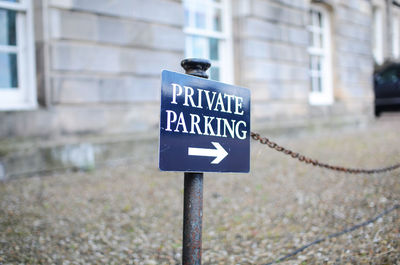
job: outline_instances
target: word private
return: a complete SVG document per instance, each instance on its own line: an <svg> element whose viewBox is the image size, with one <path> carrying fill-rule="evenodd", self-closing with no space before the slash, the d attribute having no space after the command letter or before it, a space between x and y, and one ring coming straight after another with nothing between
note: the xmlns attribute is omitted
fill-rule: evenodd
<svg viewBox="0 0 400 265"><path fill-rule="evenodd" d="M227 113L231 114L238 115L238 118L229 120L225 118L189 113L189 117L185 117L184 112L177 113L172 110L166 110L167 122L165 130L170 131L194 134L215 136L220 137L227 137L245 139L247 134L246 126L247 127L246 121L240 120L244 113L242 103L243 105L243 98L241 97L229 94L197 88L193 88L189 86L182 86L178 84L172 83L172 95L171 104L180 104L187 107L202 109L205 108L210 111ZM212 129L216 127L216 131ZM206 102L205 106L202 105Z"/></svg>

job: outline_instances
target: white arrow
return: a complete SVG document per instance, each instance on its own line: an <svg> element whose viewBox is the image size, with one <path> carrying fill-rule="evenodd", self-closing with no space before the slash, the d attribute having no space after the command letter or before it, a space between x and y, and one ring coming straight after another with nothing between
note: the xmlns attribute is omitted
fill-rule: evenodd
<svg viewBox="0 0 400 265"><path fill-rule="evenodd" d="M193 147L189 147L188 150L188 155L193 156L198 156L215 157L215 159L210 163L213 164L219 164L228 154L224 148L217 142L211 142L214 146L216 149L197 148Z"/></svg>

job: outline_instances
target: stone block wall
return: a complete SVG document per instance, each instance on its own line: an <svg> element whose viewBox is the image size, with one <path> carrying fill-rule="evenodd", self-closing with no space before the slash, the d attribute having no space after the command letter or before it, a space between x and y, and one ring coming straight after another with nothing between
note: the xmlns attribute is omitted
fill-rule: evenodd
<svg viewBox="0 0 400 265"><path fill-rule="evenodd" d="M346 1L341 0L337 2L332 11L334 44L334 59L333 63L334 75L334 92L335 100L340 107L338 111L341 115L346 115L346 113L362 115L372 115L373 105L373 76L374 60L372 54L372 6L369 1L357 0Z"/></svg>
<svg viewBox="0 0 400 265"><path fill-rule="evenodd" d="M160 74L162 69L180 70L179 64L184 52L184 35L182 30L183 16L183 8L180 2L168 0L160 0L140 1L124 0L112 1L100 0L95 3L88 1L63 1L51 0L49 6L49 29L51 41L50 58L51 77L50 84L51 104L57 106L75 106L77 112L83 112L87 109L101 111L98 115L100 120L115 119L124 124L115 127L115 122L109 122L105 124L103 130L110 131L133 132L137 129L147 130L156 126L154 114L144 112L157 104L159 98ZM144 115L148 117L147 124L136 126ZM99 130L98 126L94 126L95 131ZM91 111L90 116L95 114ZM79 110L80 105L83 109Z"/></svg>
<svg viewBox="0 0 400 265"><path fill-rule="evenodd" d="M234 23L236 28L235 37L236 82L241 85L252 89L253 123L256 127L273 126L286 123L292 124L308 123L315 119L345 119L353 115L357 119L367 119L372 115L373 94L372 83L373 63L371 41L371 24L372 6L368 1L360 0L347 1L343 0L323 1L329 11L331 24L332 69L334 101L333 105L321 106L314 106L309 104L308 98L310 86L309 75L309 57L308 53L309 39L307 26L310 6L310 0L287 1L283 0L237 0L234 6Z"/></svg>
<svg viewBox="0 0 400 265"><path fill-rule="evenodd" d="M275 120L279 123L283 119L293 119L297 116L303 117L307 114L308 102L308 56L307 52L308 42L307 22L308 10L306 1L276 1L254 0L242 0L237 2L234 12L234 22L238 30L235 34L235 58L237 67L236 72L237 81L243 86L250 87L252 91L253 121L254 127L261 126L266 121L271 121Z"/></svg>
<svg viewBox="0 0 400 265"><path fill-rule="evenodd" d="M33 110L0 112L0 180L20 175L59 168L91 168L96 164L106 164L112 161L126 161L126 157L142 158L147 154L151 154L151 160L158 150L151 150L149 143L156 140L159 128L159 97L161 70L166 69L181 72L180 62L184 55L185 36L183 30L184 8L181 0L32 0L34 4L36 52L39 108ZM232 4L234 61L234 84L250 88L252 93L252 130L261 132L265 129L272 133L295 127L313 128L319 125L334 128L338 125L363 123L372 116L373 98L372 81L373 63L371 42L372 34L372 5L379 5L386 11L385 0L322 0L313 2L324 3L329 10L331 23L332 71L334 103L330 105L318 106L309 104L309 33L307 28L311 0L230 0ZM385 58L390 55L389 41L385 41ZM389 37L388 30L385 26L385 36ZM385 13L385 19L389 21L389 15ZM400 9L393 11L400 15ZM35 137L41 137L37 142Z"/></svg>
<svg viewBox="0 0 400 265"><path fill-rule="evenodd" d="M12 136L55 136L67 134L97 134L151 132L157 135L158 125L160 76L162 68L182 72L179 61L184 57L183 6L180 0L98 0L94 1L80 0L35 0L35 29L37 64L38 93L41 107L35 110L25 111L0 112L0 138ZM286 123L308 123L316 119L345 118L351 116L363 119L371 117L373 100L372 81L373 62L371 42L372 2L364 0L335 0L317 1L326 3L331 13L333 86L334 104L326 106L313 106L309 104L309 57L308 52L309 38L307 27L311 0L232 0L234 63L235 84L250 88L252 92L252 105L253 129L269 126L280 126Z"/></svg>
<svg viewBox="0 0 400 265"><path fill-rule="evenodd" d="M161 69L181 71L180 62L184 56L183 7L181 1L167 0L117 0L113 1L103 0L90 1L80 0L35 0L35 31L38 67L39 95L42 107L32 111L0 113L0 123L7 125L0 128L0 136L37 136L90 133L98 134L111 133L132 133L140 131L152 131L158 129L158 112Z"/></svg>

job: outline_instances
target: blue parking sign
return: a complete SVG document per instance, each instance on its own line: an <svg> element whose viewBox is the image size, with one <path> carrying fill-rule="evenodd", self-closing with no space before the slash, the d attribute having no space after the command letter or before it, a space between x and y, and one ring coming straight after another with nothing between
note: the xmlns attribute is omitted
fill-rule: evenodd
<svg viewBox="0 0 400 265"><path fill-rule="evenodd" d="M162 74L160 121L159 169L166 171L207 172L249 172L250 168L250 91L245 88L226 84L193 76L164 70Z"/></svg>

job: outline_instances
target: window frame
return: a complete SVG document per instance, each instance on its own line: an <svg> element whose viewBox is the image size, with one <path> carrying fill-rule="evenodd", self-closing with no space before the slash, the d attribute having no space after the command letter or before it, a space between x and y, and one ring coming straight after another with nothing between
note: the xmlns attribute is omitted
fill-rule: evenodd
<svg viewBox="0 0 400 265"><path fill-rule="evenodd" d="M392 55L394 59L396 59L400 58L400 17L396 15L394 15L392 19Z"/></svg>
<svg viewBox="0 0 400 265"><path fill-rule="evenodd" d="M373 37L372 42L373 54L375 62L380 65L384 62L384 55L383 42L384 38L383 25L384 21L383 20L383 13L382 8L378 6L374 6L373 9Z"/></svg>
<svg viewBox="0 0 400 265"><path fill-rule="evenodd" d="M2 9L14 11L17 13L16 18L16 37L17 41L15 47L8 45L0 45L0 52L11 52L17 54L17 64L18 84L18 88L0 88L0 111L21 110L32 109L37 107L36 92L35 58L34 53L33 20L33 4L32 0L20 0L19 3L0 1L0 8Z"/></svg>
<svg viewBox="0 0 400 265"><path fill-rule="evenodd" d="M220 0L220 4L211 0L203 0L198 3L205 4L206 8L213 9L216 7L220 8L221 12L221 32L209 30L211 21L206 19L206 29L201 29L185 25L183 31L185 35L185 57L193 57L189 52L190 40L190 36L206 38L213 38L218 39L219 43L218 47L219 61L211 60L208 56L202 59L208 59L211 61L212 67L219 67L219 80L217 81L233 84L234 80L233 75L233 51L232 30L231 1L227 0ZM183 0L184 11L188 8L197 1L194 0ZM208 9L205 14L212 13ZM194 20L193 15L188 18ZM209 51L208 46L207 49Z"/></svg>
<svg viewBox="0 0 400 265"><path fill-rule="evenodd" d="M308 47L308 51L310 63L309 68L310 85L309 100L310 105L331 105L334 101L333 93L332 74L332 60L331 37L331 22L330 13L328 9L320 5L310 4L309 15L310 22L307 28L310 35L317 32L321 33L322 37L322 47L316 47L310 42ZM321 57L321 61L320 65L321 69L319 74L321 82L321 91L316 91L313 87L313 82L312 78L315 74L311 66L313 56ZM313 11L321 13L322 23L322 28L313 24L313 19L311 13Z"/></svg>

